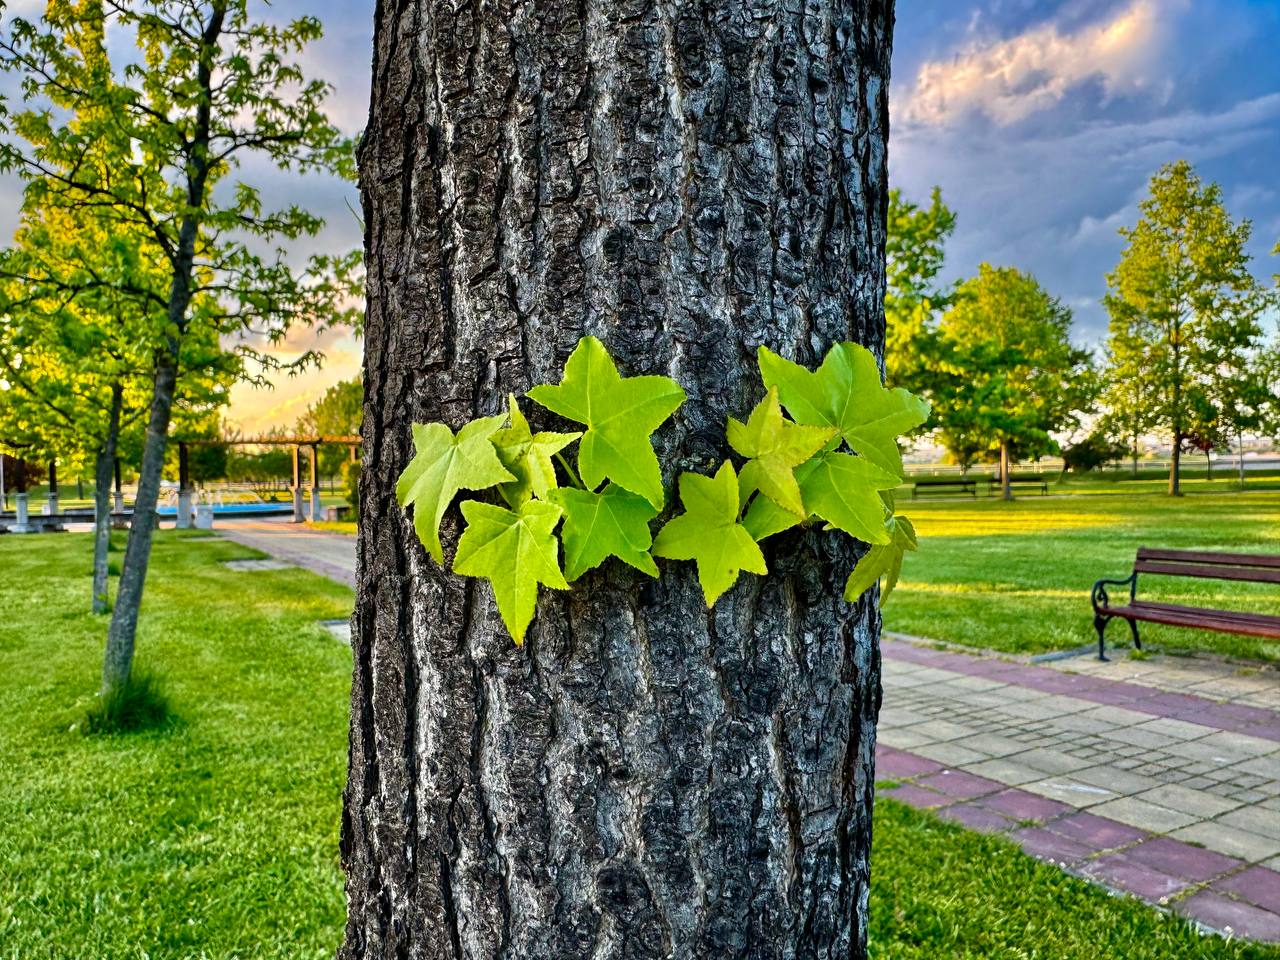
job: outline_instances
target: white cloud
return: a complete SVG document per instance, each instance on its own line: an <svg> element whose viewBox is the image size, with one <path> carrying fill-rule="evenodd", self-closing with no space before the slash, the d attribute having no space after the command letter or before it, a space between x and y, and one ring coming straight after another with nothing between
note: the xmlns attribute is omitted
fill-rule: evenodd
<svg viewBox="0 0 1280 960"><path fill-rule="evenodd" d="M973 114L982 114L1001 125L1008 125L1058 104L1072 91L1089 84L1100 84L1106 98L1145 92L1167 97L1168 81L1159 74L1166 65L1161 56L1171 14L1186 6L1186 0L1135 0L1109 19L1067 33L1051 22L1010 38L974 42L948 59L923 63L898 115L911 124L943 125Z"/></svg>

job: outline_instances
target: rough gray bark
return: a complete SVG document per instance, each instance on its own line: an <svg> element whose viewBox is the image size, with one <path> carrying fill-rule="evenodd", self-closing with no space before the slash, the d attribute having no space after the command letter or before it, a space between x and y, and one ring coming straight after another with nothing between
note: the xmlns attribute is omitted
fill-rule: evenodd
<svg viewBox="0 0 1280 960"><path fill-rule="evenodd" d="M105 613L108 609L109 552L111 523L111 509L110 498L113 467L116 457L123 405L123 386L117 382L113 387L106 436L96 458L95 469L95 514L92 611L95 615Z"/></svg>
<svg viewBox="0 0 1280 960"><path fill-rule="evenodd" d="M766 541L770 577L747 576L708 613L689 564L665 564L659 583L610 563L564 595L544 596L525 647L517 649L501 628L488 585L456 577L427 558L392 493L411 454L410 423L442 419L452 426L501 409L507 392L554 380L581 335L601 336L627 374L667 373L684 385L690 400L655 437L669 483L680 469L708 470L726 457L725 414L744 415L762 394L753 352L760 343L812 365L833 341L850 338L882 350L888 76L893 4L839 0L650 3L645 0L450 4L418 0L380 0L376 17L373 103L360 158L369 273L363 464L350 753L342 842L350 909L342 958L856 958L865 955L875 719L880 699L877 608L871 597L851 606L840 595L856 553L842 538L808 531ZM447 559L459 531L456 508L443 525Z"/></svg>

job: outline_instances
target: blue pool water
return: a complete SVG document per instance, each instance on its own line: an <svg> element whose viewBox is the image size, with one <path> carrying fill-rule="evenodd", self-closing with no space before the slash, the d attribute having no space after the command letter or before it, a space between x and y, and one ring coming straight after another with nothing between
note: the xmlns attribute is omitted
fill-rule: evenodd
<svg viewBox="0 0 1280 960"><path fill-rule="evenodd" d="M243 503L241 504L213 504L213 515L236 513L241 514L291 512L293 508L290 503ZM176 515L177 511L176 505L157 506L157 513L161 515Z"/></svg>

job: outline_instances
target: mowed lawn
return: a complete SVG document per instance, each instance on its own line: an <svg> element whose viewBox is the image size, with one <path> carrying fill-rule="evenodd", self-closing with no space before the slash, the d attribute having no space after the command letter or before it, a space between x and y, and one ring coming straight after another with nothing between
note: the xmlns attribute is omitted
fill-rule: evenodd
<svg viewBox="0 0 1280 960"><path fill-rule="evenodd" d="M139 645L139 663L163 677L179 719L170 729L138 735L89 738L75 728L96 685L104 623L85 612L90 579L87 535L0 536L0 745L5 783L0 795L0 957L4 960L168 960L332 957L341 935L343 904L338 852L340 793L345 773L349 651L316 623L347 615L350 591L299 571L234 573L221 562L254 554L229 542L165 532L158 538ZM1133 900L1117 898L1025 856L1004 840L976 835L886 799L877 807L872 902L872 954L877 960L1126 958L1130 960L1277 960L1280 951L1208 937Z"/></svg>
<svg viewBox="0 0 1280 960"><path fill-rule="evenodd" d="M1067 496L1022 492L1014 502L899 498L899 510L913 518L920 536L919 552L907 555L900 585L884 609L886 630L1019 654L1066 649L1095 641L1089 592L1097 578L1127 578L1138 546L1280 554L1280 489L1241 493L1224 483L1190 483L1186 496L1174 499L1156 492L1123 495L1124 483L1086 487L1087 494ZM1141 576L1139 597L1168 598L1198 606L1280 613L1280 586ZM1280 643L1141 623L1143 642L1170 652L1205 650L1253 659L1280 660ZM1108 643L1127 643L1130 635L1125 622L1113 621L1107 631ZM1063 489L1050 483L1051 494Z"/></svg>

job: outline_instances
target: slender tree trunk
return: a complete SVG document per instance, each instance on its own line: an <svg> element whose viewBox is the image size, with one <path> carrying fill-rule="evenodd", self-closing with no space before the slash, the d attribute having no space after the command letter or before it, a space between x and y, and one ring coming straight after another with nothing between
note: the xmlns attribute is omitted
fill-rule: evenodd
<svg viewBox="0 0 1280 960"><path fill-rule="evenodd" d="M1180 432L1175 432L1170 469L1168 494L1175 497L1181 495L1180 480L1180 473L1181 451L1183 438Z"/></svg>
<svg viewBox="0 0 1280 960"><path fill-rule="evenodd" d="M854 339L882 352L888 71L893 7L881 2L714 0L694 10L645 2L460 5L388 0L377 7L372 115L360 153L369 285L350 765L341 839L349 908L343 957L505 960L592 958L859 958L865 956L875 723L880 698L877 606L873 594L850 606L840 596L856 551L816 530L766 540L769 577L746 577L708 612L690 564L667 564L656 583L614 563L543 601L524 647L516 648L501 628L488 585L456 577L426 557L392 491L411 455L410 423L443 419L452 427L501 409L507 392L554 380L582 334L601 336L626 374L668 373L684 385L690 400L655 437L668 484L681 469L707 469L726 457L725 415L743 416L761 395L754 350L761 343L813 365L833 340ZM443 524L447 555L458 535L456 509Z"/></svg>
<svg viewBox="0 0 1280 960"><path fill-rule="evenodd" d="M1207 478L1210 482L1212 479L1212 472L1211 451L1206 451L1205 455L1206 455Z"/></svg>
<svg viewBox="0 0 1280 960"><path fill-rule="evenodd" d="M1000 467L1002 491L1002 499L1007 501L1012 499L1010 476L1010 458L1009 449L1007 441L1002 441L1000 448Z"/></svg>
<svg viewBox="0 0 1280 960"><path fill-rule="evenodd" d="M117 382L113 387L106 436L97 456L95 466L95 514L92 610L97 615L108 611L109 550L111 525L111 483L117 448L123 402L123 386Z"/></svg>
<svg viewBox="0 0 1280 960"><path fill-rule="evenodd" d="M172 352L165 352L159 361L154 375L151 407L126 549L109 629L103 668L103 690L128 681L131 671L137 625L157 515L156 511L177 377L176 345Z"/></svg>
<svg viewBox="0 0 1280 960"><path fill-rule="evenodd" d="M1240 489L1244 490L1246 481L1245 474L1245 468L1243 460L1243 447L1242 434L1241 430L1237 427L1237 446L1238 472Z"/></svg>

